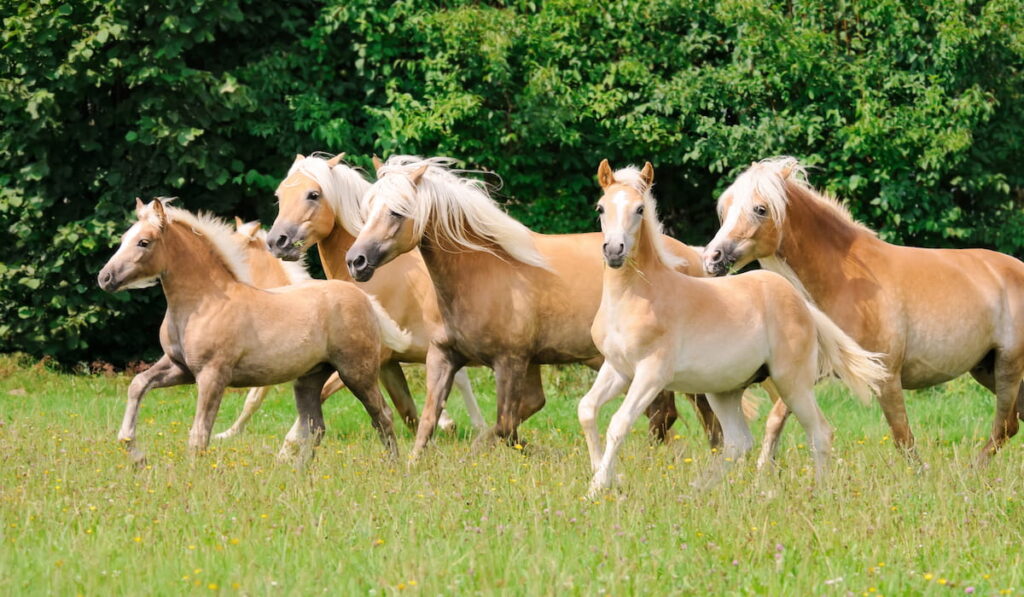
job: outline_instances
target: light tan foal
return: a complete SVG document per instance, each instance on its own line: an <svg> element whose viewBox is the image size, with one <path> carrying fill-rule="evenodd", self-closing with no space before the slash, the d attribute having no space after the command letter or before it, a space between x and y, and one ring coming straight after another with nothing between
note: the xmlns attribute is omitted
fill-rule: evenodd
<svg viewBox="0 0 1024 597"><path fill-rule="evenodd" d="M325 431L319 393L331 372L336 370L367 411L383 443L392 455L398 454L390 414L377 386L383 345L399 351L407 347L409 337L375 303L354 285L335 281L313 281L268 292L250 285L242 253L223 221L167 206L159 199L147 205L137 200L138 221L123 235L121 246L99 273L99 286L110 292L161 284L167 301L167 312L159 336L165 354L155 365L133 378L119 438L137 461L144 457L135 445L136 420L141 399L149 389L196 382L198 389L196 412L189 436L189 447L194 455L207 447L224 388L272 385L295 379L295 397L299 417L286 439L281 456L307 460Z"/></svg>
<svg viewBox="0 0 1024 597"><path fill-rule="evenodd" d="M601 164L597 175L604 193L598 204L604 240L605 269L601 304L592 327L593 340L606 359L595 382L579 404L579 419L584 430L594 474L590 487L592 495L612 485L615 457L630 428L652 399L664 389L690 393L705 393L724 431L724 449L702 483L715 483L730 463L747 454L754 441L742 413L741 400L745 387L770 375L782 397L807 431L819 478L825 473L833 434L816 402L813 387L819 376L834 370L866 402L885 372L873 356L858 346L782 277L766 271L721 278L696 278L680 274L668 265L651 188L654 170L648 162L641 172L632 167L613 173L606 159ZM625 400L610 422L603 451L596 421L601 406L628 388Z"/></svg>

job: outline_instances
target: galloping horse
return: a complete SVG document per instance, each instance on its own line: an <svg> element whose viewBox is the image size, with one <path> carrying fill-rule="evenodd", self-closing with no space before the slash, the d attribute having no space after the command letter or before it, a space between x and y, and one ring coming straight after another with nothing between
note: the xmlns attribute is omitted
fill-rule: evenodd
<svg viewBox="0 0 1024 597"><path fill-rule="evenodd" d="M641 171L631 167L613 173L606 159L600 163L598 177L604 193L597 206L604 236L603 251L605 262L602 302L592 328L594 341L606 358L593 386L579 404L579 419L585 431L593 469L592 494L611 485L616 452L636 419L657 393L666 388L684 392L705 392L725 434L725 448L708 479L718 478L725 464L745 455L753 447L753 438L740 410L744 388L770 375L781 396L781 401L791 407L807 431L819 478L825 473L833 434L815 400L813 387L817 378L834 371L866 402L885 373L880 365L779 275L762 271L723 278L694 278L675 271L665 250L651 190L654 173L649 161ZM596 421L600 407L628 387L627 397L609 424L605 450L601 452Z"/></svg>
<svg viewBox="0 0 1024 597"><path fill-rule="evenodd" d="M307 157L298 155L275 193L279 202L279 212L266 242L274 255L284 260L295 261L304 255L305 249L316 244L327 278L353 282L344 263L346 251L350 248L363 221L361 199L370 185L359 171L343 163L343 153L328 159L315 155ZM429 276L417 250L397 259L385 272L370 281L356 284L363 290L378 300L391 317L411 334L412 340L408 349L394 354L382 367L381 380L405 423L412 429L417 428L418 416L400 363L424 363L432 330L441 326L435 295ZM477 404L467 373L460 370L453 381L464 399L471 423L478 432L487 427ZM446 411L439 422L443 430L452 429L455 424Z"/></svg>
<svg viewBox="0 0 1024 597"><path fill-rule="evenodd" d="M723 224L703 255L706 271L719 276L757 259L764 268L780 273L808 295L837 324L866 349L883 353L888 374L878 399L892 431L895 444L918 460L901 390L935 386L967 372L998 397L991 436L978 459L984 461L1018 431L1018 405L1024 366L1024 264L1012 257L988 250L927 249L897 246L881 241L871 230L855 222L843 205L816 192L807 181L805 169L793 157L780 157L753 164L718 199L718 213ZM777 403L769 419L762 459L772 457L788 411Z"/></svg>
<svg viewBox="0 0 1024 597"><path fill-rule="evenodd" d="M307 271L303 260L293 261L280 260L273 257L266 245L266 234L257 220L247 223L236 217L236 228L233 238L242 248L248 268L251 283L258 288L269 289L304 283L312 279ZM261 407L270 386L251 388L247 395L242 412L228 429L215 435L214 439L224 439L232 437L242 432L251 418ZM342 388L343 384L335 371L327 381L321 393L321 401Z"/></svg>
<svg viewBox="0 0 1024 597"><path fill-rule="evenodd" d="M517 442L517 427L545 404L539 365L591 361L600 356L589 330L601 298L601 234L544 235L534 233L505 213L491 198L480 181L460 177L450 170L451 159L392 156L385 165L377 162L378 180L365 195L369 215L356 241L347 254L350 272L357 281L370 280L378 268L418 248L435 287L444 325L436 333L427 352L427 398L412 455L417 458L429 440L455 371L470 361L491 366L497 378L498 421L487 438ZM699 275L698 255L680 242L665 238L677 268ZM671 405L671 394L661 399ZM701 419L710 426L711 416Z"/></svg>
<svg viewBox="0 0 1024 597"><path fill-rule="evenodd" d="M325 431L319 395L326 379L335 370L367 410L384 446L395 455L397 450L390 413L377 387L383 343L392 350L405 350L410 339L374 301L352 284L336 281L313 281L268 292L250 285L240 247L231 239L231 229L220 220L168 206L160 198L146 205L137 199L137 221L124 235L119 248L98 275L99 286L109 292L161 284L168 304L159 337L165 354L155 365L133 378L119 438L136 461L144 458L134 444L137 414L142 397L149 389L197 382L198 388L196 412L188 440L193 455L206 448L225 387L267 386L293 380L299 418L287 436L281 456L296 453L305 460Z"/></svg>

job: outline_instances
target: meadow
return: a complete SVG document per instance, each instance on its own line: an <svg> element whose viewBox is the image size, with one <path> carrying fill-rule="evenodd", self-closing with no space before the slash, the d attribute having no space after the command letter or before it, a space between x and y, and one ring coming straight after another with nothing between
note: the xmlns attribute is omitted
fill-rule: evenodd
<svg viewBox="0 0 1024 597"><path fill-rule="evenodd" d="M594 374L579 367L545 368L548 405L523 427L526 447L473 451L467 417L458 397L448 404L462 431L438 438L424 461L413 468L385 458L363 409L345 392L325 404L328 432L314 462L301 471L275 462L275 455L295 413L289 387L276 388L243 436L214 443L208 454L193 461L184 449L195 403L193 387L153 391L143 403L137 440L149 458L144 468L131 465L115 440L130 375L65 375L21 356L0 356L0 594L119 595L206 594L279 595L429 594L598 595L650 594L1001 595L1024 592L1024 445L1018 436L983 470L972 464L990 425L994 399L967 377L932 390L908 393L908 411L927 470L916 472L892 446L880 408L862 406L836 384L820 384L817 396L836 431L833 473L826 483L816 484L802 429L792 420L783 439L778 469L758 474L750 461L736 466L722 485L704 493L690 487L710 455L691 409L680 400L681 418L668 445L651 445L639 425L623 450L624 483L598 500L585 500L589 471L575 409ZM487 419L494 421L494 385L489 370L470 372ZM226 394L215 430L225 429L242 407L242 391ZM415 396L423 400L422 367L408 368ZM397 430L404 458L413 435L402 427ZM752 426L759 441L768 403ZM602 428L618 403L605 408Z"/></svg>

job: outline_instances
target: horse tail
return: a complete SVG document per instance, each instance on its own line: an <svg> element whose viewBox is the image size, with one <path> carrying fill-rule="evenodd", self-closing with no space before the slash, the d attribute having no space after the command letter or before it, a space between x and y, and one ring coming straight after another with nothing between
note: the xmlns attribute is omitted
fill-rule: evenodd
<svg viewBox="0 0 1024 597"><path fill-rule="evenodd" d="M383 344L396 352L400 353L406 351L412 343L412 337L411 333L403 329L393 320L376 299L371 296L367 295L370 304L374 312L381 334Z"/></svg>
<svg viewBox="0 0 1024 597"><path fill-rule="evenodd" d="M879 392L880 384L889 375L881 360L883 355L864 350L826 315L812 304L807 303L815 324L819 348L819 378L835 373L865 405L870 403L871 395Z"/></svg>

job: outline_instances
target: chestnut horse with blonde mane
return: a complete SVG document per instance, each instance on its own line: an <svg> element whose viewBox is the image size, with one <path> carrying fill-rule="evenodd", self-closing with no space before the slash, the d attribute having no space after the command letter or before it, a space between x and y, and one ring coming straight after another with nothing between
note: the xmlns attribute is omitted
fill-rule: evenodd
<svg viewBox="0 0 1024 597"><path fill-rule="evenodd" d="M600 360L589 331L601 297L601 234L546 235L534 233L505 213L487 192L481 181L459 176L450 169L452 159L393 155L385 165L376 160L378 180L365 195L368 217L347 257L353 279L370 281L377 269L418 248L436 291L443 324L432 339L427 355L427 398L411 457L416 459L429 441L455 372L467 363L480 362L494 369L497 381L498 421L486 438L518 442L517 427L545 404L539 365ZM699 256L680 242L665 238L676 268L700 275ZM656 412L663 415L672 407L672 395L666 395ZM668 427L652 416L655 429ZM701 419L709 427L712 416Z"/></svg>
<svg viewBox="0 0 1024 597"><path fill-rule="evenodd" d="M393 455L398 453L390 413L376 385L383 351L406 349L410 336L396 325L373 300L354 285L338 281L312 281L267 292L251 286L243 255L228 225L215 218L171 207L159 198L147 205L137 200L137 221L123 236L121 245L99 274L98 284L109 293L161 284L168 306L159 334L164 357L132 380L119 439L138 462L145 458L134 444L137 415L142 397L149 389L193 383L198 385L196 412L189 436L189 447L194 455L206 448L225 387L267 386L293 380L298 418L285 440L282 457L297 456L305 462L325 431L319 392L333 370L364 405L384 445Z"/></svg>
<svg viewBox="0 0 1024 597"><path fill-rule="evenodd" d="M299 260L309 247L316 245L327 278L353 282L345 265L345 254L353 243L363 220L361 200L370 185L360 171L347 165L343 153L327 159L318 155L307 156L297 155L285 178L275 192L279 207L278 215L268 236L267 244L276 257L289 261ZM391 317L411 334L412 340L408 349L394 354L382 367L381 380L404 422L415 431L419 416L400 363L424 363L432 331L441 325L433 286L418 250L400 257L384 272L370 281L356 283L360 288L378 300ZM460 370L453 381L464 400L471 423L478 433L487 427L478 406L467 373ZM441 429L454 429L454 422L445 410L440 419Z"/></svg>
<svg viewBox="0 0 1024 597"><path fill-rule="evenodd" d="M613 173L606 159L599 164L598 179L604 193L597 205L604 239L603 252L605 262L602 298L592 329L593 340L606 359L592 387L579 403L579 418L587 440L594 476L590 486L591 496L612 484L616 454L636 419L662 389L705 394L724 430L724 449L706 477L705 484L717 481L726 466L751 450L754 441L741 408L745 388L770 376L783 402L792 408L807 432L819 478L825 473L831 447L832 431L815 401L813 386L817 378L834 371L866 402L885 372L874 356L858 346L779 275L762 271L723 278L697 278L681 274L672 265L672 257L666 252L652 190L654 171L649 161L642 170L630 167ZM601 450L596 419L601 406L628 388L626 398L609 423L605 449Z"/></svg>
<svg viewBox="0 0 1024 597"><path fill-rule="evenodd" d="M1012 257L989 250L928 249L898 246L880 240L873 231L854 221L847 210L835 200L817 193L807 181L805 170L794 157L780 157L753 164L718 199L718 211L722 226L703 254L706 271L719 276L757 259L765 269L780 273L808 295L832 319L866 349L882 353L888 373L878 399L893 434L895 444L918 461L901 390L924 388L948 381L967 372L996 395L997 403L990 438L978 458L984 461L1018 431L1018 410L1024 374L1024 263ZM783 404L774 406L761 454L764 461L772 457L788 411Z"/></svg>

